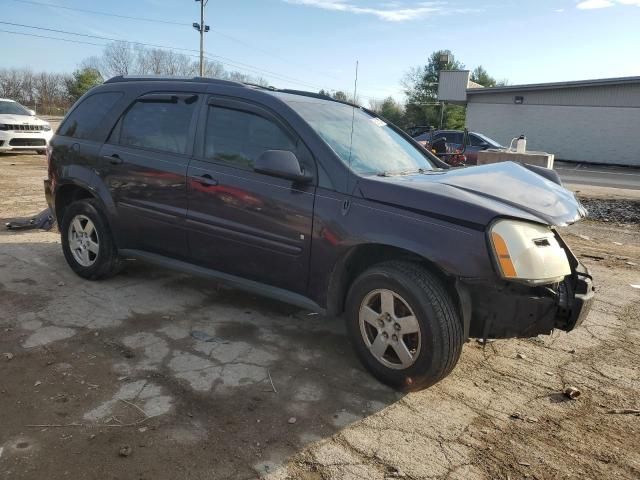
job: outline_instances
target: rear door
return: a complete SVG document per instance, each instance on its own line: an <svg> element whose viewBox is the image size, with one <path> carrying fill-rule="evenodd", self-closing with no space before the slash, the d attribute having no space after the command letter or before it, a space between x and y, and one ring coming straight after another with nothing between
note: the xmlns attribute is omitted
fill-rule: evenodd
<svg viewBox="0 0 640 480"><path fill-rule="evenodd" d="M271 112L255 104L243 101L214 97L203 107L199 123L198 137L201 141L197 152L188 169L189 206L187 220L190 249L193 261L213 269L298 292L306 291L310 251L315 189L315 182L301 184L255 172L252 163L266 150L288 150L294 152L307 172L316 172L315 163L309 151L293 131Z"/></svg>
<svg viewBox="0 0 640 480"><path fill-rule="evenodd" d="M121 248L138 249L184 259L188 253L185 226L187 203L186 172L193 147L196 114L199 96L193 93L154 93L144 95L135 100L120 118L109 139L100 152L104 178L116 205L118 221L123 239Z"/></svg>

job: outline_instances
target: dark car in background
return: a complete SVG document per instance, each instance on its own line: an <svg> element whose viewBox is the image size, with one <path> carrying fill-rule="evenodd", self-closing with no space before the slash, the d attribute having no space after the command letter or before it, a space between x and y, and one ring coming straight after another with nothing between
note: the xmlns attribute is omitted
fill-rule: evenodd
<svg viewBox="0 0 640 480"><path fill-rule="evenodd" d="M467 165L476 165L479 151L490 149L502 149L506 148L498 142L480 133L474 132L469 132L468 137L468 142L464 151ZM426 142L430 142L432 138L434 142L445 137L448 148L453 152L463 149L464 137L464 131L456 130L438 130L432 133L424 132L414 137L415 141Z"/></svg>
<svg viewBox="0 0 640 480"><path fill-rule="evenodd" d="M116 274L129 257L219 280L240 288L331 315L343 315L355 350L365 366L380 380L403 390L432 385L452 371L468 338L529 337L559 329L570 332L584 320L593 296L592 277L563 241L562 227L581 219L587 213L570 191L564 190L555 172L509 162L466 169L451 169L403 132L366 109L307 92L280 90L210 79L116 77L89 91L70 110L50 143L45 195L60 225L62 249L68 265L81 277L95 281Z"/></svg>

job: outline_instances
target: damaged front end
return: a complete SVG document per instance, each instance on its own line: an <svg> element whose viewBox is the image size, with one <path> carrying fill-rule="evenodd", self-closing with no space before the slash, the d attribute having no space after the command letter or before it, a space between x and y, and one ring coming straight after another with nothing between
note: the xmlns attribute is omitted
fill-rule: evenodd
<svg viewBox="0 0 640 480"><path fill-rule="evenodd" d="M462 308L469 313L465 326L469 337L489 339L504 338L526 338L549 333L556 328L568 332L579 326L585 319L591 307L595 291L592 278L587 268L581 264L570 249L558 234L554 232L555 238L566 254L571 272L559 281L544 285L533 285L505 280L493 281L482 279L468 279L460 280L457 285L459 297L470 304L468 308Z"/></svg>

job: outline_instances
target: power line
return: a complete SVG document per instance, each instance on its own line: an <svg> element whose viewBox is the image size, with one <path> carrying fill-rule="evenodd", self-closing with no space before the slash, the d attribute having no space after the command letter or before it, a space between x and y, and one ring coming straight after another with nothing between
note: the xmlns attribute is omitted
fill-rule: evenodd
<svg viewBox="0 0 640 480"><path fill-rule="evenodd" d="M272 72L239 62L230 61L221 61L214 57L223 58L226 60L226 57L212 56L207 55L208 59L216 61L225 66L247 71L256 74L271 77L276 80L285 81L311 88L317 88L317 86L310 84ZM82 44L102 47L106 47L108 44L83 41L30 33L13 31L0 29L0 32L10 34L62 41L70 43ZM112 41L124 41L105 37L81 34L59 30L29 26L25 28L30 28L82 36ZM197 52L196 50L182 49L178 49L139 42L128 42L128 43L157 48L172 51L180 50ZM199 55L189 54L179 52L184 55L195 58L199 58ZM0 22L0 24L11 24L10 22ZM22 24L13 24L15 26L22 26Z"/></svg>
<svg viewBox="0 0 640 480"><path fill-rule="evenodd" d="M1 24L51 32L109 41L112 42L124 42L147 47L163 49L172 51L191 52L199 53L199 50L176 47L172 47L165 45L148 43L123 39L82 33L44 27L19 23L0 21ZM278 79L315 89L322 89L326 87L301 81L295 78L232 59L224 56L211 54L206 54L207 59L218 61L219 63L242 69L247 69L262 75L268 75Z"/></svg>
<svg viewBox="0 0 640 480"><path fill-rule="evenodd" d="M187 26L193 26L187 23L142 17L124 15L81 8L63 6L32 0L10 0L15 2L37 6L41 6L85 13L110 17L170 25ZM284 57L259 47L253 45L241 39L229 34L223 32L214 28L210 28L210 31L229 39L248 48L268 55L290 64L320 73L320 72L305 64L293 61ZM323 75L334 80L340 80L335 77L322 72Z"/></svg>
<svg viewBox="0 0 640 480"><path fill-rule="evenodd" d="M149 22L174 25L189 26L189 24L185 23L172 21L142 17L124 15L105 12L73 7L69 7L31 0L10 0L15 2L34 5L67 10L112 17L126 19Z"/></svg>

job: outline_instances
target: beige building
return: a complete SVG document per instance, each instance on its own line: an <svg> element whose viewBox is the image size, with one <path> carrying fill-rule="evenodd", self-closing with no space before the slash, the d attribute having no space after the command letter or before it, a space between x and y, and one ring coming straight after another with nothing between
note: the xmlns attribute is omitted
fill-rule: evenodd
<svg viewBox="0 0 640 480"><path fill-rule="evenodd" d="M583 162L640 166L640 77L633 77L483 88L469 81L470 71L442 71L439 88L439 101L467 105L467 125L470 130L484 134L508 146L511 139L522 134L526 135L528 150L544 151L555 154L556 159Z"/></svg>

